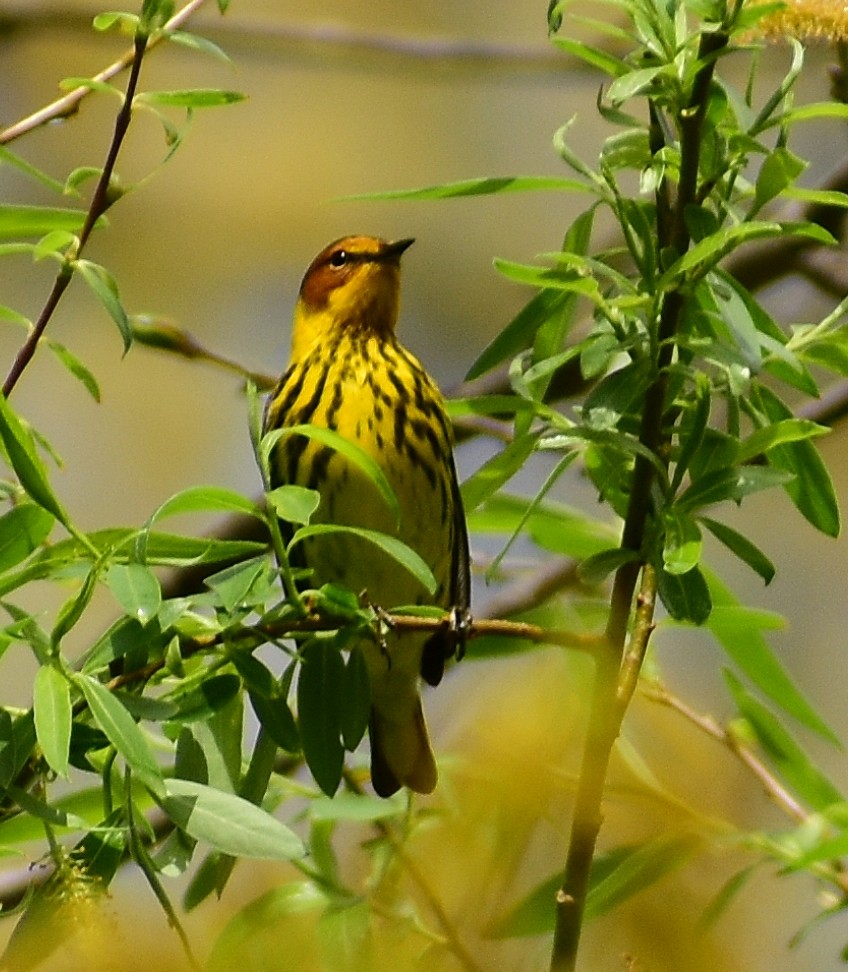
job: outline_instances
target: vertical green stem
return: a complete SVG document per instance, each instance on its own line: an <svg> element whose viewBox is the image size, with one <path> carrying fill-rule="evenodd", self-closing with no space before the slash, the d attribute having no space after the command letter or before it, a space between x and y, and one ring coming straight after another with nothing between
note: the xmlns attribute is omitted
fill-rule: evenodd
<svg viewBox="0 0 848 972"><path fill-rule="evenodd" d="M615 575L604 648L598 651L587 731L563 882L556 899L556 924L550 972L575 972L579 944L589 886L591 866L602 821L602 799L611 753L634 689L653 627L656 578L652 567L645 565L643 546L653 513L652 496L657 471L653 463L641 455L635 458L629 502L622 535L622 548L639 553L642 560L625 563ZM685 107L680 108L677 119L681 160L679 181L673 205L667 181L663 180L657 190L658 252L684 253L691 243L685 217L687 207L696 204L702 125L707 108L716 55L729 42L726 32L702 33L699 49L700 67ZM653 344L656 377L645 395L639 438L642 445L667 465L672 432L664 427L669 367L674 358L674 342L685 303L684 294L677 290L666 293L659 312ZM650 138L655 152L662 131L652 104ZM636 622L628 644L635 589L642 574L642 588L636 606Z"/></svg>

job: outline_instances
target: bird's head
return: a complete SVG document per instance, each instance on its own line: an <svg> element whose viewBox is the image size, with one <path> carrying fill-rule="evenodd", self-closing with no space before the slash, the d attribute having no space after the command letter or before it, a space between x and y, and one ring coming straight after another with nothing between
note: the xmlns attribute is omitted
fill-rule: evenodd
<svg viewBox="0 0 848 972"><path fill-rule="evenodd" d="M368 236L347 236L328 245L314 259L304 275L295 312L293 335L293 356L297 357L318 340L325 339L340 328L384 335L392 333L397 321L399 302L399 272L401 255L413 242L412 238L392 242Z"/></svg>

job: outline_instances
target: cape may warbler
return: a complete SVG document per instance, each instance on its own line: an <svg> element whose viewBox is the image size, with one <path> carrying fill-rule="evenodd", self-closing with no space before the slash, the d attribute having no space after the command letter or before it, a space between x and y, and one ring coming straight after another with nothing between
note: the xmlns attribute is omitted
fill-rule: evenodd
<svg viewBox="0 0 848 972"><path fill-rule="evenodd" d="M311 586L334 581L356 592L365 591L370 602L381 607L432 604L466 613L469 602L469 560L467 534L452 453L451 432L440 393L417 359L399 343L394 333L398 314L400 257L413 240L390 241L364 236L348 236L329 245L314 259L303 278L295 311L290 363L267 404L265 431L307 423L331 428L358 445L380 465L398 500L400 519L391 511L369 476L337 451L298 434L281 438L272 461L273 484L293 483L319 490L322 499L312 522L330 522L375 530L398 537L421 556L436 577L437 589L432 596L403 566L365 539L345 532L312 537L302 542L304 564L312 569ZM388 797L402 785L424 794L435 788L437 773L418 692L419 676L433 686L441 680L446 659L462 649L462 631L453 625L430 636L417 632L388 631L384 642L362 639L371 688L370 742L372 782L377 793Z"/></svg>

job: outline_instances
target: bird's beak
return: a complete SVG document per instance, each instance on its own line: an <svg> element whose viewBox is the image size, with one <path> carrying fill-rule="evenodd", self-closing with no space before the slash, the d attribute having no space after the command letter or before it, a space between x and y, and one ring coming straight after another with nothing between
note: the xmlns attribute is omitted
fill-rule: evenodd
<svg viewBox="0 0 848 972"><path fill-rule="evenodd" d="M380 259L383 260L395 258L399 258L402 253L414 243L414 238L407 238L396 241L386 243L380 253Z"/></svg>

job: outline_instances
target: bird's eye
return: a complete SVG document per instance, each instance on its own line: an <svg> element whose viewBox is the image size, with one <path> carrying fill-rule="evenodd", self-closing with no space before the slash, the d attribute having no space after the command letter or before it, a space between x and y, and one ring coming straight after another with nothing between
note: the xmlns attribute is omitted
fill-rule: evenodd
<svg viewBox="0 0 848 972"><path fill-rule="evenodd" d="M341 249L332 253L329 260L330 265L334 267L339 268L343 266L348 262L349 256L348 251Z"/></svg>

